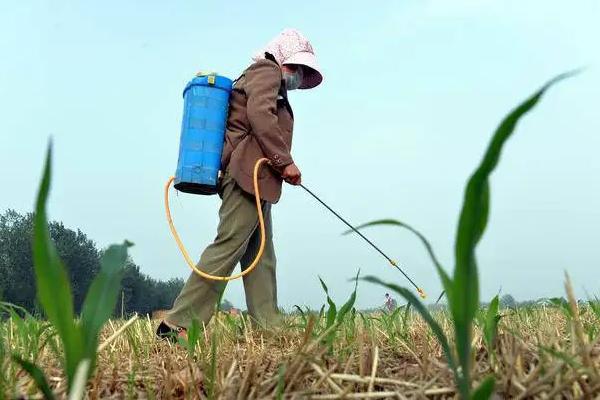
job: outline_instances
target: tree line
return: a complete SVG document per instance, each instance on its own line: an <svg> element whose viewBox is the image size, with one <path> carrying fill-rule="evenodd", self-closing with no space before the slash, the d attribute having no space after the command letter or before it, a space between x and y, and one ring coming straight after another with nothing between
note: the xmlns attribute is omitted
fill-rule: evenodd
<svg viewBox="0 0 600 400"><path fill-rule="evenodd" d="M36 286L33 268L32 242L33 234L33 213L23 215L11 209L0 215L0 300L22 307L32 314L40 314L36 299ZM55 244L58 253L68 271L72 288L75 312L79 313L88 288L100 268L101 249L79 229L75 231L64 226L62 222L54 221L49 223L50 235ZM183 280L178 278L165 281L156 280L141 272L139 267L130 258L125 267L120 297L114 312L116 316L129 315L133 313L150 314L155 310L168 309L183 286Z"/></svg>

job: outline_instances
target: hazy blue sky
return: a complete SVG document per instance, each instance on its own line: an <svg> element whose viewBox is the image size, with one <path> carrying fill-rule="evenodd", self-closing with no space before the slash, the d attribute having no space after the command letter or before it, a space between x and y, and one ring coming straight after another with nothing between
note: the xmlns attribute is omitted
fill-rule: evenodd
<svg viewBox="0 0 600 400"><path fill-rule="evenodd" d="M568 269L580 295L599 293L600 223L600 45L600 3L596 1L552 1L412 0L369 3L346 1L308 2L259 1L29 1L3 0L0 5L0 213L11 207L21 212L31 211L48 138L54 136L55 170L49 211L52 218L85 232L102 247L126 238L136 243L131 254L143 271L156 278L187 277L189 271L169 232L164 215L163 184L176 168L182 106L181 90L198 69L212 69L234 78L249 62L251 55L284 27L297 27L311 39L325 74L324 84L315 90L290 94L296 117L293 153L307 185L354 223L383 218L398 218L415 226L429 237L445 266L452 269L454 233L466 179L477 164L494 128L505 113L555 74L584 65L586 72L556 87L520 125L492 179L492 206L489 228L478 251L483 299L489 298L501 288L519 299L563 295L563 272ZM404 285L403 277L356 237L339 235L345 228L299 188L285 187L282 201L274 209L280 303L287 308L297 303L317 307L325 301L316 275L328 282L334 299L343 300L352 289L348 281L358 269ZM174 219L190 252L197 256L216 234L218 197L173 196ZM366 233L405 268L433 297L440 292L439 280L420 243L407 232L391 228L375 228ZM358 302L362 308L382 303L384 290L367 283L360 283ZM230 285L226 296L239 306L244 304L240 282Z"/></svg>

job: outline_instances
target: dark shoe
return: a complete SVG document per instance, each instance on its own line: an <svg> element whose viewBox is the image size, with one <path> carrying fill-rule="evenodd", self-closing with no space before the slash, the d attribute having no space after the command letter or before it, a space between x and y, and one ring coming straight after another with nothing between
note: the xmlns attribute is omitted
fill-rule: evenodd
<svg viewBox="0 0 600 400"><path fill-rule="evenodd" d="M178 343L178 336L186 337L186 330L183 328L173 328L168 325L162 320L156 331L156 334L159 339L172 341L170 342L174 343Z"/></svg>

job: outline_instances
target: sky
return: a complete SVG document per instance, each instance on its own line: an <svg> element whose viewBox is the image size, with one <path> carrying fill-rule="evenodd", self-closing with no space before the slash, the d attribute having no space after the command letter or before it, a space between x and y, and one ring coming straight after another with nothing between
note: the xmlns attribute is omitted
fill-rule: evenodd
<svg viewBox="0 0 600 400"><path fill-rule="evenodd" d="M183 88L198 70L215 70L234 79L249 64L250 57L282 29L293 26L310 38L326 78L319 88L289 93L295 116L293 156L303 175L303 182L346 218L356 224L382 218L395 218L410 224L428 237L446 270L452 271L454 238L466 180L477 165L494 130L505 114L550 78L562 72L583 67L583 72L551 89L536 109L524 118L506 147L491 183L492 196L489 226L477 251L482 301L501 291L521 300L564 295L564 272L569 272L579 297L600 293L600 206L600 113L600 23L600 5L597 1L509 0L424 0L382 1L367 7L364 2L344 1L311 2L249 1L208 2L187 0L103 1L2 0L0 10L0 213L10 208L23 213L31 211L49 138L53 138L54 154L50 217L84 232L101 247L127 239L135 243L130 253L143 272L158 279L189 276L189 271L169 231L164 214L163 185L177 164ZM346 228L302 190L288 185L273 212L280 306L288 309L297 304L317 308L326 301L317 276L328 284L333 299L341 303L350 295L356 271L402 285L409 285L400 273L357 237L340 235ZM390 226L366 229L365 234L401 264L407 273L434 298L441 292L440 281L420 242L408 232ZM196 258L215 236L219 198L172 193L172 210L177 227L190 253ZM365 309L383 304L385 289L366 282L359 282L357 306ZM224 297L245 308L242 283L231 282Z"/></svg>

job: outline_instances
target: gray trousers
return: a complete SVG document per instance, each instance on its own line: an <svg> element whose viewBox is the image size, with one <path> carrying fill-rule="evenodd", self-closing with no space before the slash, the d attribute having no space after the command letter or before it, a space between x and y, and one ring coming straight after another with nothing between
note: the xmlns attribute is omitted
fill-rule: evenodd
<svg viewBox="0 0 600 400"><path fill-rule="evenodd" d="M226 173L222 181L220 194L222 198L219 214L220 219L216 238L204 251L197 266L201 270L214 275L225 276L231 275L237 264L241 263L241 269L245 270L255 258L260 242L260 234L255 200L253 196L243 191L231 177ZM253 271L243 277L248 313L255 321L262 325L277 324L279 318L277 304L276 279L276 260L272 238L271 204L263 202L263 210L266 232L266 243L264 252L259 263ZM171 310L166 313L165 321L169 324L186 328L190 326L193 318L201 324L208 324L212 316L221 293L225 288L226 282L208 280L192 272L181 292L176 299Z"/></svg>

